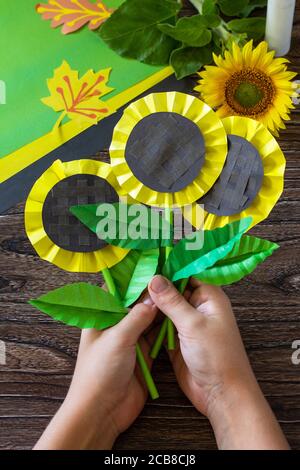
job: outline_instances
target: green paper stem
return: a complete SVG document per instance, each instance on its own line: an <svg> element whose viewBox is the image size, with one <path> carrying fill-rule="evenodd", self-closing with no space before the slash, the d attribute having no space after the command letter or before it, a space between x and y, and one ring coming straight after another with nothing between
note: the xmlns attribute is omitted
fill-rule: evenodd
<svg viewBox="0 0 300 470"><path fill-rule="evenodd" d="M170 350L174 350L175 348L175 337L174 326L172 322L168 317L167 319L167 335L168 349ZM174 222L173 211L171 208L167 207L165 210L165 218L169 225L172 226ZM167 246L165 249L165 259L166 261L168 257L172 250L173 246Z"/></svg>
<svg viewBox="0 0 300 470"><path fill-rule="evenodd" d="M150 357L153 359L156 359L160 350L165 337L167 332L168 318L166 317L163 322L160 329L159 333L152 348L150 353Z"/></svg>
<svg viewBox="0 0 300 470"><path fill-rule="evenodd" d="M137 358L139 365L145 380L149 392L152 399L156 399L160 396L159 395L158 391L154 382L148 366L144 357L143 353L139 344L136 345L136 350Z"/></svg>
<svg viewBox="0 0 300 470"><path fill-rule="evenodd" d="M142 351L138 343L136 349L137 360L143 375L150 395L153 400L158 398L159 394L153 379L149 368L147 364ZM112 276L108 268L104 268L102 271L103 276L109 292L116 297L120 299L120 295L116 287Z"/></svg>
<svg viewBox="0 0 300 470"><path fill-rule="evenodd" d="M168 349L170 350L174 350L175 348L175 331L173 322L168 318L167 321L167 339Z"/></svg>
<svg viewBox="0 0 300 470"><path fill-rule="evenodd" d="M115 285L114 281L108 268L104 268L102 271L103 277L108 290L112 295L119 299L121 299L121 298L117 289Z"/></svg>
<svg viewBox="0 0 300 470"><path fill-rule="evenodd" d="M150 353L150 357L153 359L156 359L160 350L166 335L166 334L170 333L168 331L168 318L165 318L161 326L160 330L153 346ZM186 279L182 279L179 286L179 289L178 289L181 294L183 293L185 289L189 279L188 278ZM175 349L175 337L174 340L174 348L172 349ZM171 323L173 327L173 323L171 322ZM169 346L168 349L170 349Z"/></svg>

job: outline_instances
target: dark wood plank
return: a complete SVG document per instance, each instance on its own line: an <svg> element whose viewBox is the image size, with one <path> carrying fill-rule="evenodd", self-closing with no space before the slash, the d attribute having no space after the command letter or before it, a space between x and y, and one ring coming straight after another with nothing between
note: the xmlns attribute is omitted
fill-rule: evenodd
<svg viewBox="0 0 300 470"><path fill-rule="evenodd" d="M68 389L75 363L80 331L54 322L31 307L27 302L31 298L70 282L85 280L95 283L101 282L100 276L66 273L38 258L27 239L23 222L24 204L20 204L0 217L0 339L6 341L7 353L7 366L0 366L0 449L30 449L33 445L61 403ZM263 390L282 426L293 448L300 449L300 367L291 364L292 341L300 338L300 159L300 107L293 112L288 128L281 132L279 142L286 156L287 164L284 193L268 219L253 229L252 234L276 241L280 244L280 249L251 275L237 284L225 289L231 299L251 362ZM166 354L162 352L154 367L154 375L161 394L160 399L154 402L149 401L135 424L119 438L116 444L116 449L215 449L215 444L211 428L207 420L194 409L178 388ZM297 4L292 50L289 55L292 69L300 73L300 5ZM108 155L104 149L96 157L107 161Z"/></svg>

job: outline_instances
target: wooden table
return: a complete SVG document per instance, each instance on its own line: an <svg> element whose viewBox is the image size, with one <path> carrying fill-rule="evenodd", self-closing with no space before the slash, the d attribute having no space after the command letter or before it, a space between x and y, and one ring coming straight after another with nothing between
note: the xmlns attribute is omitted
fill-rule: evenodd
<svg viewBox="0 0 300 470"><path fill-rule="evenodd" d="M65 326L38 312L27 303L29 299L70 282L82 280L95 280L94 276L68 274L38 258L27 239L24 229L23 218L24 205L21 204L0 217L0 339L5 341L7 350L7 366L0 366L0 449L30 449L38 438L64 398L73 372L80 333L77 329ZM281 248L252 274L242 281L225 289L232 301L244 341L257 378L279 421L292 447L300 450L300 367L291 363L292 341L300 338L300 108L294 111L286 130L280 133L280 144L286 156L287 164L284 193L268 219L252 230L252 234L278 242ZM132 427L118 439L115 449L212 449L216 447L211 427L206 418L198 414L178 388L166 354L162 352L155 364L153 373L161 395L159 400L153 402L149 400L143 412ZM298 4L291 53L292 69L300 73L300 6Z"/></svg>

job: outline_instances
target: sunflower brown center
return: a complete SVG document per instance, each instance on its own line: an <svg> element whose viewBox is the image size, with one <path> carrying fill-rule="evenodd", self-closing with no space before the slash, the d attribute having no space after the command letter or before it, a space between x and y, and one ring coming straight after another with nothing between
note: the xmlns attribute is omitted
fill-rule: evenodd
<svg viewBox="0 0 300 470"><path fill-rule="evenodd" d="M231 76L227 81L225 85L225 95L226 101L233 111L241 115L252 116L263 114L273 102L275 92L272 80L264 73L258 70L248 68L234 73Z"/></svg>

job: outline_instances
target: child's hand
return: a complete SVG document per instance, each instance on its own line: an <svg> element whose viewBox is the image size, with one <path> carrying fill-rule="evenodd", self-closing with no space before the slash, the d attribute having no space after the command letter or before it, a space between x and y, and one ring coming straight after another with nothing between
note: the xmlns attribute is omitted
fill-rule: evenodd
<svg viewBox="0 0 300 470"><path fill-rule="evenodd" d="M187 291L184 299L170 282L161 276L155 276L149 286L149 293L156 306L173 321L178 331L179 343L175 351L170 351L170 356L179 385L197 409L210 419L220 448L250 448L280 449L289 447L257 383L246 354L228 297L220 288L203 284L195 280L191 280L191 291Z"/></svg>
<svg viewBox="0 0 300 470"><path fill-rule="evenodd" d="M148 297L143 303L137 304L120 323L102 332L93 329L83 330L79 350L74 376L66 399L36 446L36 449L104 449L111 448L117 436L131 425L143 408L147 397L147 390L142 376L136 364L136 358L135 347L142 333L152 322L157 311ZM146 359L150 347L146 338L141 338L140 343Z"/></svg>

